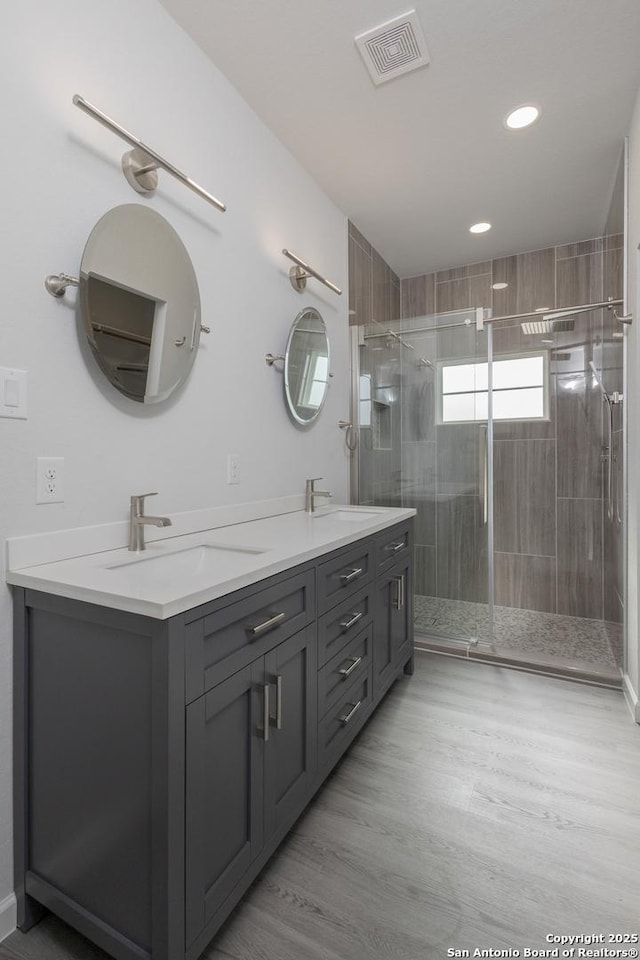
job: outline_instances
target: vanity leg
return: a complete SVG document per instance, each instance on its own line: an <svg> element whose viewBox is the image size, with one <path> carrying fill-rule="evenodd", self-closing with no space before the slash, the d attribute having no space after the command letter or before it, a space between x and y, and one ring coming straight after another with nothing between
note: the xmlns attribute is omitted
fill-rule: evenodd
<svg viewBox="0 0 640 960"><path fill-rule="evenodd" d="M25 592L23 588L14 588L14 654L13 659L14 679L14 881L17 906L17 927L25 933L46 915L47 909L25 892L25 880L28 867L27 811L28 807L28 709L27 696L29 668L26 625Z"/></svg>
<svg viewBox="0 0 640 960"><path fill-rule="evenodd" d="M408 661L404 664L404 675L408 676L412 676L414 673L414 655L412 654Z"/></svg>
<svg viewBox="0 0 640 960"><path fill-rule="evenodd" d="M16 890L17 912L17 926L22 932L26 933L42 919L47 912L46 908L18 887Z"/></svg>

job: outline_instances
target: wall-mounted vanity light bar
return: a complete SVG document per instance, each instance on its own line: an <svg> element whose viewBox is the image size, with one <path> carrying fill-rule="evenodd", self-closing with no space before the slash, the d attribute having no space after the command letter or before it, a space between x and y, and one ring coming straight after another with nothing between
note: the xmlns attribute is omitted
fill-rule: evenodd
<svg viewBox="0 0 640 960"><path fill-rule="evenodd" d="M140 193L147 194L154 192L158 184L157 170L161 168L173 176L191 190L221 211L226 211L226 205L201 187L190 178L146 144L82 97L76 94L73 98L74 104L132 146L132 150L125 153L122 158L122 167L125 177L132 188Z"/></svg>
<svg viewBox="0 0 640 960"><path fill-rule="evenodd" d="M287 257L293 261L296 265L290 269L289 274L290 281L294 289L298 292L304 291L308 276L318 280L338 295L342 295L342 290L316 271L305 262L287 249L285 247L282 252Z"/></svg>

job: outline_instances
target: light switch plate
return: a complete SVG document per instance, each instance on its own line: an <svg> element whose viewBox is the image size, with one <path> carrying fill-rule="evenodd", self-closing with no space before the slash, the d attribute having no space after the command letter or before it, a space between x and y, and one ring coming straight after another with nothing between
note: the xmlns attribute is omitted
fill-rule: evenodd
<svg viewBox="0 0 640 960"><path fill-rule="evenodd" d="M27 371L10 368L0 367L0 417L4 418L27 419Z"/></svg>

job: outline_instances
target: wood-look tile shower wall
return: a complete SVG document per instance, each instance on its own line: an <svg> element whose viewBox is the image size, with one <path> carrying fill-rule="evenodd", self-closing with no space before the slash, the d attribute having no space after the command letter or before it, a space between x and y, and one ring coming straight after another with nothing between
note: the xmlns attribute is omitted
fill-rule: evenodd
<svg viewBox="0 0 640 960"><path fill-rule="evenodd" d="M400 315L400 280L390 267L353 224L349 223L348 251L349 261L349 324L367 327L367 332L397 326ZM374 440L372 430L362 430L357 454L359 461L359 502L399 506L402 500L401 494L402 442L399 405L379 406L388 421L383 424L381 414L378 434ZM384 340L371 342L360 349L360 370L362 374L385 371L392 372L390 364L394 358L394 351L386 346Z"/></svg>
<svg viewBox="0 0 640 960"><path fill-rule="evenodd" d="M550 357L550 419L546 422L495 423L494 469L496 604L620 622L622 618L622 527L607 517L603 444L606 440L603 400L587 364L590 359L603 371L608 392L622 391L622 344L612 335L621 331L607 310L576 317L575 331L555 334ZM486 600L486 534L481 529L478 478L478 425L435 425L433 402L428 402L430 417L416 417L416 400L434 387L414 364L407 364L395 420L398 432L388 450L363 449L361 456L361 501L406 504L419 510L416 531L416 593L474 601ZM607 297L622 295L622 237L620 233L401 280L401 308L395 313L393 273L354 228L350 229L351 321L360 324L390 322L480 306L492 308L494 316L601 301ZM426 358L481 355L486 345L464 330L446 336L429 334L414 345ZM541 339L524 335L518 323L493 328L494 353L530 352ZM373 354L365 346L360 355L368 363L386 362L383 350ZM614 453L622 455L622 433L617 433ZM421 393L408 382L422 376ZM504 290L492 290L492 283L508 282Z"/></svg>

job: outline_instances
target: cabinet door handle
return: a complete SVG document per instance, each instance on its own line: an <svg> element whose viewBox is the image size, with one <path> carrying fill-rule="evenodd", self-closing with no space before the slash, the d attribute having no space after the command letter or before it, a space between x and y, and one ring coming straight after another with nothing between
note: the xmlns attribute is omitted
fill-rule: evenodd
<svg viewBox="0 0 640 960"><path fill-rule="evenodd" d="M352 705L351 710L344 716L339 717L338 719L341 724L346 725L348 724L361 706L362 701L360 699L356 704Z"/></svg>
<svg viewBox="0 0 640 960"><path fill-rule="evenodd" d="M255 626L251 626L247 628L250 633L254 637L272 628L283 621L287 615L283 612L271 616L265 621Z"/></svg>
<svg viewBox="0 0 640 960"><path fill-rule="evenodd" d="M276 675L276 729L282 729L282 723L283 683L283 679L282 675Z"/></svg>
<svg viewBox="0 0 640 960"><path fill-rule="evenodd" d="M405 599L405 579L404 574L394 578L397 586L397 593L395 603L396 609L400 610L404 607Z"/></svg>
<svg viewBox="0 0 640 960"><path fill-rule="evenodd" d="M389 544L385 548L386 551L395 553L405 547L405 542L406 541L402 540L397 542Z"/></svg>
<svg viewBox="0 0 640 960"><path fill-rule="evenodd" d="M346 632L358 622L363 616L363 612L357 612L359 613L352 614L349 619L340 622L339 626Z"/></svg>
<svg viewBox="0 0 640 960"><path fill-rule="evenodd" d="M353 658L351 664L346 668L340 668L338 672L342 677L344 679L348 678L359 665L362 661L362 657L358 656L357 658Z"/></svg>
<svg viewBox="0 0 640 960"><path fill-rule="evenodd" d="M263 685L264 702L263 700L263 739L266 743L269 739L270 713L270 685L267 683Z"/></svg>
<svg viewBox="0 0 640 960"><path fill-rule="evenodd" d="M355 580L363 574L363 568L354 568L345 572L340 575L340 580L343 585L347 585Z"/></svg>

